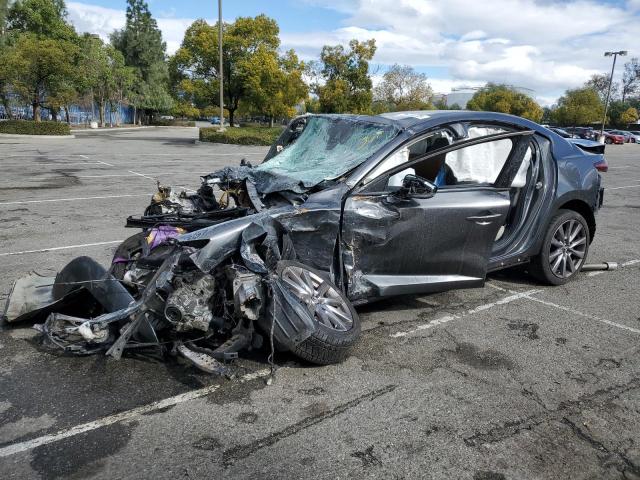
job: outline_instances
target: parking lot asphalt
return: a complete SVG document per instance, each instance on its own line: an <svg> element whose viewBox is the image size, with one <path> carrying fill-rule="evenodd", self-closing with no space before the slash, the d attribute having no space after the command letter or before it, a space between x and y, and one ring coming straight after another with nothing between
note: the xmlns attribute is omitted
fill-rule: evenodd
<svg viewBox="0 0 640 480"><path fill-rule="evenodd" d="M271 385L266 385L266 354L260 351L237 361L237 378L229 380L203 374L177 361L165 363L148 356L128 356L117 362L100 357L65 357L39 347L36 332L24 324L0 331L0 479L117 478L453 478L481 480L557 478L587 479L640 478L640 145L607 146L610 171L604 175L605 195L588 261L616 261L622 266L617 271L584 273L562 288L541 286L521 270L492 274L483 288L387 300L360 308L363 336L352 356L341 365L317 367L285 355L275 356L279 367ZM240 160L260 161L266 148L196 143L197 129L156 128L116 132L81 132L73 139L0 139L0 302L4 302L14 279L32 271L50 275L76 256L90 255L107 265L118 242L135 232L122 227L127 216L142 213L157 182L197 189L199 176Z"/></svg>

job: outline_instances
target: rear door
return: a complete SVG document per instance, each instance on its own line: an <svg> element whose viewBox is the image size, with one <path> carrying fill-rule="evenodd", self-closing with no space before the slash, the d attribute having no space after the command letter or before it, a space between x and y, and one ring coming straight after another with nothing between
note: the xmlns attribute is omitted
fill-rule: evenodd
<svg viewBox="0 0 640 480"><path fill-rule="evenodd" d="M354 191L346 200L343 214L341 244L342 257L349 297L355 300L371 297L429 292L483 285L493 242L509 211L510 203L508 188L518 172L533 132L525 131L498 134L466 141L440 148L421 157L393 167ZM396 179L404 175L435 171L446 181L432 193L399 195Z"/></svg>

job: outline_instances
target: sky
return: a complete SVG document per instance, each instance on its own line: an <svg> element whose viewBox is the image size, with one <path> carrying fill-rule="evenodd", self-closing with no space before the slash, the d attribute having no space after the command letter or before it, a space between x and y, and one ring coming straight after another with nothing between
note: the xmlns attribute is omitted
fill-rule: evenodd
<svg viewBox="0 0 640 480"><path fill-rule="evenodd" d="M353 38L361 40L375 38L378 49L371 66L375 84L389 66L395 63L410 65L427 76L435 92L448 93L453 88L482 85L489 81L525 88L543 105L551 105L567 89L582 85L592 74L610 72L612 58L602 56L605 51L629 50L629 57L621 59L619 65L632 56L640 56L640 0L314 0L223 0L223 19L232 22L237 16L253 16L264 13L279 22L283 50L293 48L303 60L317 59L323 44L346 44ZM149 0L148 4L162 31L169 55L179 48L185 30L195 19L202 18L212 22L217 18L217 0L185 0ZM113 30L124 27L126 0L67 1L68 16L78 31L97 33L106 40ZM616 78L621 76L622 68L617 67Z"/></svg>

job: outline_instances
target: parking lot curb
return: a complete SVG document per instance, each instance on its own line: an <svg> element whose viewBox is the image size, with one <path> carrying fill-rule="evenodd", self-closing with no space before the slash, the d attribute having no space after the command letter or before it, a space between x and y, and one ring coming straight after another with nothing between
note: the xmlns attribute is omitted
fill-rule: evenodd
<svg viewBox="0 0 640 480"><path fill-rule="evenodd" d="M0 134L0 139L11 139L15 138L34 139L71 139L75 138L75 135L38 135L16 134Z"/></svg>

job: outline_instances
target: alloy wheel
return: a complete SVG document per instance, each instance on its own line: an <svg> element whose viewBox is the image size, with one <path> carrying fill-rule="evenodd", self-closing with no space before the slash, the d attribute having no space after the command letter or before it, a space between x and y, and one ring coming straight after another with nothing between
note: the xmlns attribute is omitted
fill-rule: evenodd
<svg viewBox="0 0 640 480"><path fill-rule="evenodd" d="M571 276L581 268L585 256L587 245L587 234L583 225L578 221L574 219L570 219L559 225L554 234L551 241L549 256L549 263L551 271L554 275L560 278L567 278Z"/></svg>
<svg viewBox="0 0 640 480"><path fill-rule="evenodd" d="M282 271L281 278L298 298L305 304L318 323L337 331L349 331L353 326L353 318L350 310L343 300L334 286L318 275L313 272L297 266L288 266Z"/></svg>

